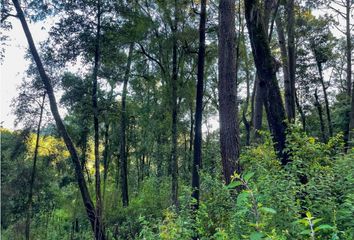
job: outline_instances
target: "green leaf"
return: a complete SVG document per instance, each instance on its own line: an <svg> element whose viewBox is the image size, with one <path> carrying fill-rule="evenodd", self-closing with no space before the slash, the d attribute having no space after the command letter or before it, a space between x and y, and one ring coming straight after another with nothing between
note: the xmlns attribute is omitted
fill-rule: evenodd
<svg viewBox="0 0 354 240"><path fill-rule="evenodd" d="M313 220L313 225L314 225L322 220L322 218L318 218L318 219Z"/></svg>
<svg viewBox="0 0 354 240"><path fill-rule="evenodd" d="M308 211L307 210L306 215L308 219L312 219L313 218L311 213Z"/></svg>
<svg viewBox="0 0 354 240"><path fill-rule="evenodd" d="M304 231L300 232L300 234L305 235L310 235L311 233L312 232L308 229L306 230L302 230Z"/></svg>
<svg viewBox="0 0 354 240"><path fill-rule="evenodd" d="M242 185L242 182L238 181L234 181L232 182L228 185L227 186L226 185L227 189L232 189L241 185Z"/></svg>
<svg viewBox="0 0 354 240"><path fill-rule="evenodd" d="M327 224L323 224L321 225L317 227L316 227L314 231L316 232L320 230L327 229L333 229L333 227Z"/></svg>
<svg viewBox="0 0 354 240"><path fill-rule="evenodd" d="M261 207L260 210L267 213L276 214L277 213L275 209L266 207Z"/></svg>
<svg viewBox="0 0 354 240"><path fill-rule="evenodd" d="M246 173L243 177L243 178L247 183L249 181L254 174L254 172L248 172L250 173Z"/></svg>
<svg viewBox="0 0 354 240"><path fill-rule="evenodd" d="M264 236L264 234L259 232L253 232L250 236L250 240L261 240Z"/></svg>
<svg viewBox="0 0 354 240"><path fill-rule="evenodd" d="M249 192L245 191L244 191L238 195L237 200L237 204L240 205L244 203L246 201L247 201L249 194Z"/></svg>

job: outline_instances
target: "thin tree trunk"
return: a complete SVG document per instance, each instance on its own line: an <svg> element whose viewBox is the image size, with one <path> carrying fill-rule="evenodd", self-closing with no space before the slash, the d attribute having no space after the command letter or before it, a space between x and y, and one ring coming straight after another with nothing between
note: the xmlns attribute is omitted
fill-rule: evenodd
<svg viewBox="0 0 354 240"><path fill-rule="evenodd" d="M121 111L121 125L120 154L120 171L121 185L122 201L123 207L127 207L129 205L128 186L128 181L127 177L128 173L127 165L127 161L126 138L126 128L127 122L126 105L127 87L129 79L131 65L133 48L135 43L131 43L129 48L128 59L125 71L123 86L122 96Z"/></svg>
<svg viewBox="0 0 354 240"><path fill-rule="evenodd" d="M324 96L326 112L328 126L329 132L329 136L332 137L333 135L333 128L332 124L330 111L328 98L327 94L327 90L324 82L323 75L322 64L318 62L317 61L318 71L319 69L320 80Z"/></svg>
<svg viewBox="0 0 354 240"><path fill-rule="evenodd" d="M94 133L94 145L95 167L95 186L96 200L96 204L95 235L99 235L102 231L103 234L103 229L98 228L104 226L96 223L101 222L102 216L102 204L101 191L100 168L99 143L99 137L98 104L98 95L97 97L98 80L97 82L99 66L100 58L100 51L101 17L101 4L100 0L97 0L97 24L95 44L94 66L93 70L92 81L92 101L93 111Z"/></svg>
<svg viewBox="0 0 354 240"><path fill-rule="evenodd" d="M286 165L289 161L288 154L284 151L286 139L286 132L285 113L276 76L276 69L274 60L271 53L267 36L262 20L261 12L256 0L244 0L245 8L245 15L251 43L254 60L256 66L259 79L259 85L261 89L268 120L269 127L272 134L276 152L283 165Z"/></svg>
<svg viewBox="0 0 354 240"><path fill-rule="evenodd" d="M193 153L194 135L194 121L195 123L194 116L193 107L191 103L190 110L190 116L191 116L190 120L190 124L189 141L189 151L190 163L188 163L188 168L189 172L192 172Z"/></svg>
<svg viewBox="0 0 354 240"><path fill-rule="evenodd" d="M39 146L40 132L43 114L44 109L45 99L46 93L43 94L42 102L40 106L40 114L38 123L37 127L36 138L36 142L34 152L33 163L31 176L30 181L30 187L28 197L27 207L26 220L25 236L26 240L30 240L30 228L32 213L33 193L34 184L36 175L37 166L37 162L38 150Z"/></svg>
<svg viewBox="0 0 354 240"><path fill-rule="evenodd" d="M317 92L317 88L315 91L314 98L315 96L315 106L317 109L319 117L320 122L321 132L322 141L325 142L327 141L325 131L325 125L324 125L322 109L321 104L320 104Z"/></svg>
<svg viewBox="0 0 354 240"><path fill-rule="evenodd" d="M244 59L245 65L246 85L246 100L243 108L242 119L243 122L245 126L246 134L246 146L249 146L250 144L251 136L251 132L252 116L249 122L247 119L247 113L249 105L250 99L250 89L251 79L251 75L249 67L249 63L248 54L246 50L245 53ZM246 48L244 32L245 31L242 31L243 46L242 46L245 50Z"/></svg>
<svg viewBox="0 0 354 240"><path fill-rule="evenodd" d="M282 63L282 67L284 79L285 97L285 108L287 116L289 122L292 122L294 119L293 109L294 109L292 105L293 104L292 97L292 88L289 71L289 65L290 61L289 61L284 31L283 24L281 19L279 15L276 18L276 27L277 31L278 39L281 55Z"/></svg>
<svg viewBox="0 0 354 240"><path fill-rule="evenodd" d="M204 76L205 54L205 42L206 20L206 0L202 0L201 3L200 17L199 32L199 42L198 59L197 82L196 106L195 117L195 127L194 150L192 172L192 190L193 188L192 197L196 200L193 205L193 209L199 209L199 193L200 183L199 170L201 162L202 156L202 124L203 102Z"/></svg>
<svg viewBox="0 0 354 240"><path fill-rule="evenodd" d="M297 96L296 91L295 92L295 96L296 106L300 114L303 128L303 131L306 132L306 117L300 104L299 100Z"/></svg>
<svg viewBox="0 0 354 240"><path fill-rule="evenodd" d="M288 43L288 63L289 81L289 89L285 88L290 92L286 92L286 104L287 116L290 123L294 122L295 118L295 69L296 65L295 44L295 21L294 4L294 0L288 0L286 8L287 10L287 27L288 39L287 37Z"/></svg>
<svg viewBox="0 0 354 240"><path fill-rule="evenodd" d="M39 55L34 43L31 33L29 29L24 15L18 0L12 0L21 23L29 45L30 51L36 64L39 74L47 92L50 104L51 111L57 126L58 130L64 141L70 154L73 164L75 168L75 172L78 184L81 194L84 206L93 231L94 231L95 227L95 221L96 217L95 208L89 193L87 186L81 167L80 161L76 150L63 122L59 113L53 89L49 78L46 73ZM104 233L100 234L95 234L95 240L105 240ZM97 222L98 226L102 224L101 222ZM100 226L99 229L103 229Z"/></svg>
<svg viewBox="0 0 354 240"><path fill-rule="evenodd" d="M239 135L237 111L237 101L236 64L236 49L235 14L235 0L221 0L219 6L219 40L218 49L219 61L218 65L219 71L219 108L220 130L220 142L223 174L226 184L231 183L231 177L235 172L240 173L241 169L238 158L239 156Z"/></svg>
<svg viewBox="0 0 354 240"><path fill-rule="evenodd" d="M350 145L350 141L354 141L354 129L353 131L354 125L354 81L352 84L352 49L351 28L350 30L351 25L351 23L350 25L351 19L350 12L352 4L350 0L346 0L346 52L347 62L346 75L346 79L348 102L351 106L351 109L349 113L347 113L349 116L349 120L344 131L345 152L346 151L347 151Z"/></svg>
<svg viewBox="0 0 354 240"><path fill-rule="evenodd" d="M107 119L105 125L104 143L105 149L104 147L103 160L104 171L103 178L103 182L104 180L103 187L103 200L105 200L106 186L107 178L108 174L109 160L109 123Z"/></svg>
<svg viewBox="0 0 354 240"><path fill-rule="evenodd" d="M177 0L174 0L174 19L172 24L171 22L172 40L172 68L171 91L171 95L172 119L172 130L171 163L171 170L172 180L171 197L172 203L174 206L178 206L178 171L177 148L177 83L178 79L177 58L177 23L178 19L177 15Z"/></svg>

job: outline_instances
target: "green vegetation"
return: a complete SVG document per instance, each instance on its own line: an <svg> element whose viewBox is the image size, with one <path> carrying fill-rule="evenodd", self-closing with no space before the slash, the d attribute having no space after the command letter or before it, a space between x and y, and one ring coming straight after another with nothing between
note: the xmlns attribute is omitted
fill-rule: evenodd
<svg viewBox="0 0 354 240"><path fill-rule="evenodd" d="M354 239L354 86L352 66L353 37L351 20L354 2L349 0L294 1L266 0L144 0L34 1L4 0L1 4L1 23L4 30L10 31L15 20L20 22L29 47L24 54L29 63L25 76L12 103L16 130L1 128L1 239L8 240L127 240L131 239L152 240L271 240L350 240ZM46 27L49 36L45 42L39 43L31 32L32 24L41 24L48 19L55 24ZM8 41L6 31L0 40Z"/></svg>

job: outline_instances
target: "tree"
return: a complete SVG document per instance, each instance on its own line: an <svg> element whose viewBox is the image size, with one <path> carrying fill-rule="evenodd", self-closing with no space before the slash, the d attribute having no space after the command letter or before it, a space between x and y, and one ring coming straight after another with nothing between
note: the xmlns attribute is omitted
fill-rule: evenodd
<svg viewBox="0 0 354 240"><path fill-rule="evenodd" d="M197 86L195 118L195 126L194 135L195 133L194 142L194 150L192 172L192 189L193 187L192 197L195 198L196 202L193 207L198 210L199 206L199 196L200 180L199 173L202 157L202 121L203 105L204 75L205 53L205 43L206 21L206 0L201 0L200 13L199 36L198 62L197 79Z"/></svg>
<svg viewBox="0 0 354 240"><path fill-rule="evenodd" d="M259 80L267 116L269 127L272 134L276 152L283 165L286 165L289 161L288 154L284 152L286 139L286 132L285 113L276 76L277 69L275 60L271 55L268 39L265 28L262 22L263 17L257 0L244 1L245 9L245 16L249 33L255 65L257 69L257 73Z"/></svg>
<svg viewBox="0 0 354 240"><path fill-rule="evenodd" d="M218 65L219 73L219 82L218 86L219 102L220 139L221 157L223 170L223 174L226 184L230 184L231 178L234 172L241 173L241 167L238 160L240 149L239 137L237 105L236 62L236 45L235 41L236 37L235 26L235 0L221 0L219 6L219 38L218 53L219 61Z"/></svg>
<svg viewBox="0 0 354 240"><path fill-rule="evenodd" d="M120 141L120 165L121 165L120 169L121 179L122 201L124 207L127 207L129 204L128 190L127 169L127 163L126 140L126 134L127 116L126 107L127 87L129 79L130 70L131 66L134 43L130 43L127 63L124 76L122 96L121 107L121 119L120 126L121 130Z"/></svg>
<svg viewBox="0 0 354 240"><path fill-rule="evenodd" d="M84 205L87 213L88 218L91 224L92 228L95 233L95 238L104 240L105 238L103 232L95 232L96 226L99 226L98 229L104 229L101 227L102 222L95 220L97 219L93 202L90 195L88 191L87 185L82 171L81 166L77 152L73 143L60 116L57 105L51 82L49 78L46 73L41 60L34 43L31 33L29 29L24 15L18 0L13 0L13 3L16 9L17 15L20 20L29 45L30 51L37 66L39 74L47 92L50 103L50 107L58 129L60 133L64 140L72 159L75 169L76 176L79 187Z"/></svg>

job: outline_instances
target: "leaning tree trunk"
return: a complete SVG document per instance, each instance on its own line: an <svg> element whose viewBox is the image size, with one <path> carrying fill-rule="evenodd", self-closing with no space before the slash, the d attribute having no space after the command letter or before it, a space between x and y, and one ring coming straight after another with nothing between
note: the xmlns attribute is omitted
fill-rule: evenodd
<svg viewBox="0 0 354 240"><path fill-rule="evenodd" d="M202 0L201 3L200 19L199 32L199 43L198 58L197 81L196 108L195 115L195 127L194 150L192 170L192 190L193 188L192 196L196 201L193 205L193 209L195 210L199 208L199 191L200 183L199 170L201 162L202 156L202 124L203 102L204 74L205 52L205 42L206 20L206 0Z"/></svg>
<svg viewBox="0 0 354 240"><path fill-rule="evenodd" d="M240 173L241 169L240 164L238 159L240 151L238 122L237 103L236 62L236 49L235 14L235 0L221 0L219 6L219 36L218 53L219 61L218 65L219 75L219 82L218 86L219 90L219 110L220 132L220 140L221 154L223 173L226 184L231 183L231 177L235 172Z"/></svg>
<svg viewBox="0 0 354 240"><path fill-rule="evenodd" d="M95 208L88 190L87 186L81 167L80 161L75 147L68 133L59 113L53 89L51 83L51 81L47 75L34 43L32 36L26 21L25 17L18 0L12 0L21 23L29 45L30 51L36 64L40 77L46 89L50 104L51 111L57 127L59 132L63 139L70 154L75 170L76 177L89 222L90 222L93 232L95 229L95 221L96 217ZM105 238L104 233L95 233L95 240L104 240ZM102 222L96 222L100 227L97 229L102 229Z"/></svg>
<svg viewBox="0 0 354 240"><path fill-rule="evenodd" d="M37 164L37 159L39 144L40 132L43 114L44 109L45 99L46 93L43 94L42 102L40 106L40 114L38 123L37 128L36 136L36 140L34 152L33 163L31 177L29 182L30 186L28 197L27 208L26 218L25 235L26 240L30 240L30 228L32 213L33 195L33 191L36 174Z"/></svg>
<svg viewBox="0 0 354 240"><path fill-rule="evenodd" d="M133 48L135 43L131 43L129 48L128 59L125 71L123 86L122 96L121 109L121 126L120 147L120 177L121 185L122 201L123 207L127 207L129 205L128 186L128 182L127 178L128 172L127 165L127 161L126 138L126 129L127 121L126 106L127 86L128 84L131 65Z"/></svg>
<svg viewBox="0 0 354 240"><path fill-rule="evenodd" d="M286 132L285 113L278 84L276 77L276 70L275 61L271 55L269 44L266 31L262 22L262 15L256 0L244 0L245 8L245 15L251 43L254 60L256 66L259 79L259 83L264 101L269 127L273 138L275 149L279 158L280 158L283 165L287 164L289 161L288 154L284 152L286 139Z"/></svg>

